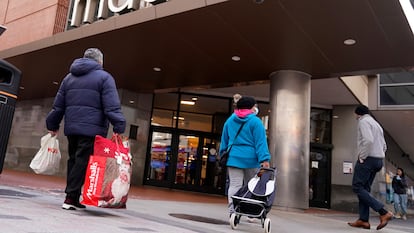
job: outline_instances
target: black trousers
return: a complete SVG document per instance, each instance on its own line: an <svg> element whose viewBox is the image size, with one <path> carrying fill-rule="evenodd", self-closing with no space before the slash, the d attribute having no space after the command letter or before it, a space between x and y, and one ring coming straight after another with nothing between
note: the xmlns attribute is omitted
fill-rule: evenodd
<svg viewBox="0 0 414 233"><path fill-rule="evenodd" d="M81 189L85 179L86 171L90 155L92 155L93 151L95 137L83 136L75 136L71 135L73 136L68 136L68 149L69 157L67 165L67 182L65 191L66 197L75 201L78 201L81 194Z"/></svg>

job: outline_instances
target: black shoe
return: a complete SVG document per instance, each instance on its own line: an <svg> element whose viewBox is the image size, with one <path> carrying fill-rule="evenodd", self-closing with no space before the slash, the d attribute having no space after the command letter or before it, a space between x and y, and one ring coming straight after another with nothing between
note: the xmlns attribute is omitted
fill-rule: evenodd
<svg viewBox="0 0 414 233"><path fill-rule="evenodd" d="M80 209L84 209L87 207L79 202L76 202L74 205L75 207Z"/></svg>
<svg viewBox="0 0 414 233"><path fill-rule="evenodd" d="M81 203L78 202L80 201L75 201L69 198L66 198L62 206L62 209L69 210L76 210L77 208L82 209L86 208L86 206L81 204Z"/></svg>

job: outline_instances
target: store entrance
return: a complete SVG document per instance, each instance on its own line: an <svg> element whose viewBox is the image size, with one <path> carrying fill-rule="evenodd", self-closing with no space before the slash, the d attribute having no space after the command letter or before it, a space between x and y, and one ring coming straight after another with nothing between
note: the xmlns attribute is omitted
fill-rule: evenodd
<svg viewBox="0 0 414 233"><path fill-rule="evenodd" d="M151 129L150 151L147 157L146 175L145 184L150 185L209 193L224 194L225 176L219 168L217 160L219 144L219 136L204 132L158 127L153 126Z"/></svg>

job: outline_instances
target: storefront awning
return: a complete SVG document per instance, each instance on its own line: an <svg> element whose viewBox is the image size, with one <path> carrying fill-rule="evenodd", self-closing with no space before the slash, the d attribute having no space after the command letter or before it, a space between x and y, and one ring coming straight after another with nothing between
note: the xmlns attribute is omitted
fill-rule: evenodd
<svg viewBox="0 0 414 233"><path fill-rule="evenodd" d="M148 8L142 9L61 33L45 39L0 52L0 57L20 68L23 75L21 84L25 89L20 92L19 99L28 99L53 97L58 87L55 82L59 83L66 74L73 59L82 56L84 50L89 47L99 47L104 53L105 59L104 66L116 79L118 87L138 92L154 92L155 90L193 86L202 87L219 87L230 86L236 83L259 83L267 80L271 72L284 69L298 70L311 74L313 79L349 75L372 75L379 72L405 70L414 66L414 38L398 0L381 1L375 0L266 0L260 4L247 0L194 0L190 1L174 0ZM353 40L355 44L345 45Z"/></svg>

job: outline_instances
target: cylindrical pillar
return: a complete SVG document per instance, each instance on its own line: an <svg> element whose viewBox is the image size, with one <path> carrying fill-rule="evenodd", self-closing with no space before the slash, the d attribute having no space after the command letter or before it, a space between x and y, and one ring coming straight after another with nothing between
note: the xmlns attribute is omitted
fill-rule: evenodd
<svg viewBox="0 0 414 233"><path fill-rule="evenodd" d="M277 187L274 205L284 209L309 209L309 154L310 112L310 94L311 86L310 75L299 71L288 70L273 72L270 76L270 101L269 144L269 148L272 155L272 165L276 167L278 171L276 181Z"/></svg>

